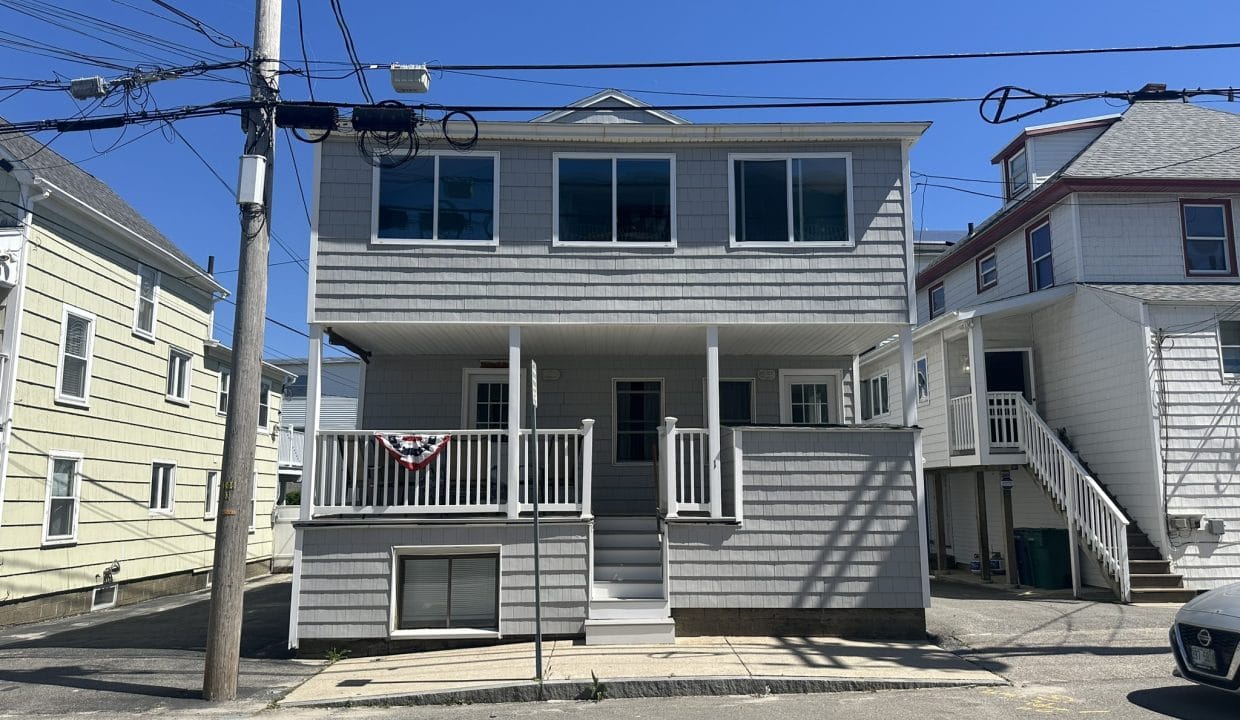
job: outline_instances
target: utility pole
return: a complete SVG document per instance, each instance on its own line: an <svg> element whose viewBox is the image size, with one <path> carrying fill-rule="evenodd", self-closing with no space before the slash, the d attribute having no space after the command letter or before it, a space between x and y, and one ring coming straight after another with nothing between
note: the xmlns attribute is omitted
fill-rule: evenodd
<svg viewBox="0 0 1240 720"><path fill-rule="evenodd" d="M207 701L235 700L237 693L247 547L253 512L255 442L258 420L267 283L267 268L274 162L274 106L270 103L277 99L281 0L256 0L251 99L265 104L245 114L245 155L265 158L265 162L252 160L250 167L258 166L256 195L247 198L245 188L238 188L241 207L241 231L232 372L224 442L221 487L217 517L203 695ZM247 162L243 157L243 178Z"/></svg>

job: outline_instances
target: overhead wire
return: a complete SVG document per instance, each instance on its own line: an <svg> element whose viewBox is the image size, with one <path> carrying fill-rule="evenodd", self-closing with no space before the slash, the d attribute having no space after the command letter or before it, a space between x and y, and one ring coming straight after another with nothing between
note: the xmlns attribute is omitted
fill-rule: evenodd
<svg viewBox="0 0 1240 720"><path fill-rule="evenodd" d="M374 104L374 100L360 63L349 27L339 0L329 0L337 24L341 33L346 52L354 68L358 70L356 76L363 96L369 104Z"/></svg>

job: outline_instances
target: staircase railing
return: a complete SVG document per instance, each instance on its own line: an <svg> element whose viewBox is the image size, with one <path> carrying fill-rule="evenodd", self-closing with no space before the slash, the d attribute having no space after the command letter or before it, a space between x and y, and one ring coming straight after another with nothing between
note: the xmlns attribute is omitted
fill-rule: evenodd
<svg viewBox="0 0 1240 720"><path fill-rule="evenodd" d="M1104 569L1115 578L1121 600L1126 603L1132 599L1128 555L1127 528L1129 521L1094 478L1025 399L1021 396L1015 403L1019 440L1029 464L1054 501L1064 509L1068 520L1070 536L1083 538L1088 549L1099 559ZM1072 561L1075 566L1076 558L1073 553Z"/></svg>

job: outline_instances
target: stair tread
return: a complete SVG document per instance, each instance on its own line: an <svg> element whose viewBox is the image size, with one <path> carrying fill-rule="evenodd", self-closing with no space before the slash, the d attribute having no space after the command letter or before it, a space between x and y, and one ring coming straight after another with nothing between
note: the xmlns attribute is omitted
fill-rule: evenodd
<svg viewBox="0 0 1240 720"><path fill-rule="evenodd" d="M617 626L640 625L674 625L674 620L670 617L647 617L645 618L624 618L620 619L608 618L601 619L593 618L589 618L585 620L585 624L589 626Z"/></svg>

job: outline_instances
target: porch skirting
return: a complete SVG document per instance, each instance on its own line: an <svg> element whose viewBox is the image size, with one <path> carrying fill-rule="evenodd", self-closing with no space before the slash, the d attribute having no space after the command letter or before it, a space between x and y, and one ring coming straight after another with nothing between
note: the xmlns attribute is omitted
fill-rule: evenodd
<svg viewBox="0 0 1240 720"><path fill-rule="evenodd" d="M673 608L672 613L678 636L717 636L724 627L731 636L798 636L923 641L926 633L925 612L923 608L878 609L855 608L851 609L827 608L805 609L761 608Z"/></svg>

